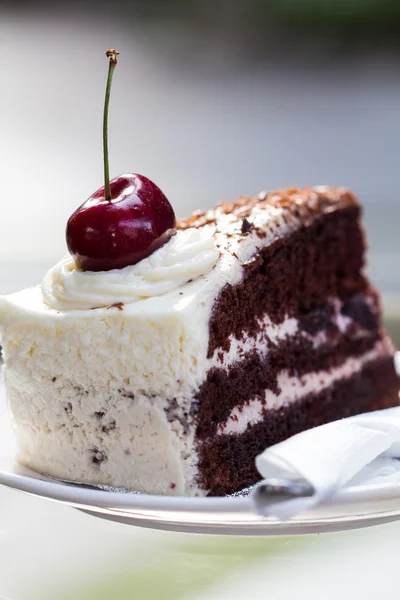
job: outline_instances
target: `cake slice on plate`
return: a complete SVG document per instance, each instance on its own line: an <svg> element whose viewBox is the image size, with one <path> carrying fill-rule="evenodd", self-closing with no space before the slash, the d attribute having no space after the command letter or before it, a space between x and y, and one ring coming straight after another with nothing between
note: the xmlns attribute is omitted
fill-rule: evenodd
<svg viewBox="0 0 400 600"><path fill-rule="evenodd" d="M226 203L177 223L174 212L163 192L148 178L133 173L109 180L107 141L107 111L111 81L119 52L111 48L104 117L104 185L69 218L66 243L71 253L48 272L40 286L0 298L0 326L7 397L18 440L18 460L34 470L64 480L126 488L151 493L182 495L222 495L237 491L258 481L254 458L265 448L303 430L358 413L398 405L399 382L394 367L394 348L382 329L378 295L363 272L365 246L358 201L348 190L325 187L283 190Z"/></svg>
<svg viewBox="0 0 400 600"><path fill-rule="evenodd" d="M305 429L354 414L398 405L399 382L394 369L394 348L381 327L379 298L363 272L365 247L358 202L351 193L343 189L322 187L279 191L223 204L178 223L176 233L152 254L133 265L98 272L79 269L73 256L60 261L46 276L42 286L1 298L1 320L8 402L14 420L19 446L19 461L37 471L65 480L114 486L161 494L216 495L231 493L258 481L254 458L267 447Z"/></svg>

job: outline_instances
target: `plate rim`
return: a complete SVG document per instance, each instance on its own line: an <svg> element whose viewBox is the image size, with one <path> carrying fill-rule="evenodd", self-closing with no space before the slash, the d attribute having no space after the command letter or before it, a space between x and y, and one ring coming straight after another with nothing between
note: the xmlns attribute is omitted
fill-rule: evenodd
<svg viewBox="0 0 400 600"><path fill-rule="evenodd" d="M224 513L233 512L257 514L253 506L251 495L243 497L198 497L155 495L103 490L83 484L69 483L46 478L32 471L32 475L23 475L0 469L0 484L16 490L63 503L108 509L142 510L172 512ZM357 485L342 489L331 497L315 507L313 510L333 505L338 507L344 504L353 504L391 500L400 497L400 482L386 482L361 485Z"/></svg>

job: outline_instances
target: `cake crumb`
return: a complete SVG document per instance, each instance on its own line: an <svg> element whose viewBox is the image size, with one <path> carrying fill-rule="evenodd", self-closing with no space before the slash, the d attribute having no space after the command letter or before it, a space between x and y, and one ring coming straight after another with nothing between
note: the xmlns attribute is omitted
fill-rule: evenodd
<svg viewBox="0 0 400 600"><path fill-rule="evenodd" d="M112 305L107 306L107 309L116 308L121 311L123 310L123 308L124 304L121 302L117 302L119 303L110 304Z"/></svg>
<svg viewBox="0 0 400 600"><path fill-rule="evenodd" d="M102 462L107 461L107 455L102 451L95 447L89 450L89 454L91 459L91 461L94 465L99 466Z"/></svg>
<svg viewBox="0 0 400 600"><path fill-rule="evenodd" d="M252 228L253 224L246 218L244 218L242 222L241 231L242 235L243 234L249 233Z"/></svg>
<svg viewBox="0 0 400 600"><path fill-rule="evenodd" d="M101 431L102 429L102 432L107 434L111 431L115 429L116 429L116 422L113 418L110 422L102 426Z"/></svg>

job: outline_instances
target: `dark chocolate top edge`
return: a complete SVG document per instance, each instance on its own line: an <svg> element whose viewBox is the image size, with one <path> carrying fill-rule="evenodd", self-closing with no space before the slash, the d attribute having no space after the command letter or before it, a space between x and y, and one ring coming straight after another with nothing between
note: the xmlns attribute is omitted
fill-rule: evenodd
<svg viewBox="0 0 400 600"><path fill-rule="evenodd" d="M197 210L189 217L178 222L178 229L185 229L191 227L197 228L207 225L214 225L218 227L219 213L228 214L235 217L238 221L242 221L242 233L246 233L247 226L246 219L256 206L268 208L280 208L295 215L299 220L299 226L306 223L320 214L325 214L333 211L352 206L359 206L359 202L356 196L348 189L339 187L319 186L313 187L278 189L270 192L261 192L258 196L249 197L241 196L232 202L222 202L208 210Z"/></svg>

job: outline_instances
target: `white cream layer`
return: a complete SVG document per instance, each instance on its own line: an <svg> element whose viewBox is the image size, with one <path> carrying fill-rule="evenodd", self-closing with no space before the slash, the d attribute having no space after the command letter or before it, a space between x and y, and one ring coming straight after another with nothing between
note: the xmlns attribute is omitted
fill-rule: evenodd
<svg viewBox="0 0 400 600"><path fill-rule="evenodd" d="M59 310L84 310L107 306L117 303L128 304L142 299L162 296L185 285L189 280L206 274L213 268L219 257L211 226L200 229L190 229L177 232L169 241L150 256L135 265L113 270L99 272L83 271L77 268L73 258L68 255L60 261L46 274L42 283L43 300L49 307Z"/></svg>
<svg viewBox="0 0 400 600"><path fill-rule="evenodd" d="M264 410L276 410L300 400L307 395L311 393L315 394L324 390L338 381L349 378L360 371L364 365L382 356L388 355L393 350L391 341L387 338L378 342L372 350L358 358L349 358L341 365L328 371L310 373L300 377L289 376L288 371L282 371L278 377L278 386L282 391L278 395L267 389L263 399L256 398L250 401L240 408L234 408L225 423L220 425L218 429L218 434L242 434L249 426L254 425L264 419Z"/></svg>

